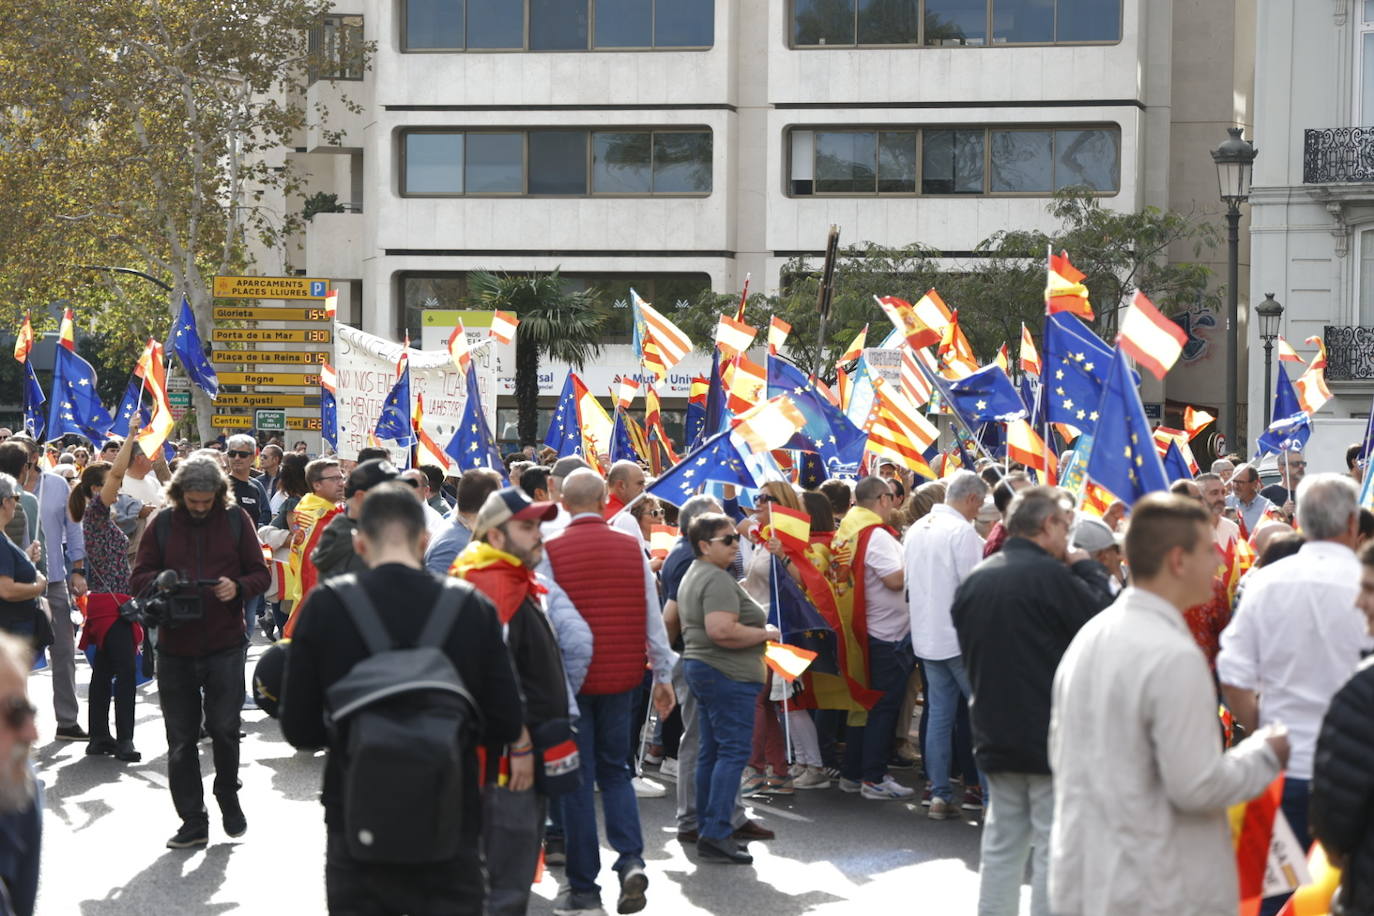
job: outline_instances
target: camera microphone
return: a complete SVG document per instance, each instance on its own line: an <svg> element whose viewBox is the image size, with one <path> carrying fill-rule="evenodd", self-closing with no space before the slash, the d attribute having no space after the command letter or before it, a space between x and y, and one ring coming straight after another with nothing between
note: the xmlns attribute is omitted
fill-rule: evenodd
<svg viewBox="0 0 1374 916"><path fill-rule="evenodd" d="M178 574L175 570L167 569L160 572L155 578L154 583L157 589L162 592L169 592L173 590L177 587L179 580Z"/></svg>

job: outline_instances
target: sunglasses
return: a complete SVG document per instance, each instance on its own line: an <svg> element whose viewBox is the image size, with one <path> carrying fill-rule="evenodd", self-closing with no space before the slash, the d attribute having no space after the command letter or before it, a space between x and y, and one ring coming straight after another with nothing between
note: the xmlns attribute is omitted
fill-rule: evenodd
<svg viewBox="0 0 1374 916"><path fill-rule="evenodd" d="M8 698L0 704L0 715L9 728L18 731L34 720L38 709L22 695L16 695Z"/></svg>
<svg viewBox="0 0 1374 916"><path fill-rule="evenodd" d="M729 534L708 539L711 542L720 541L726 546L731 546L740 540L740 535L736 533Z"/></svg>
<svg viewBox="0 0 1374 916"><path fill-rule="evenodd" d="M662 509L653 509L649 510L647 514L653 517L662 517L664 513Z"/></svg>
<svg viewBox="0 0 1374 916"><path fill-rule="evenodd" d="M780 502L777 498L769 495L761 495L756 498L755 502L759 504L772 503Z"/></svg>
<svg viewBox="0 0 1374 916"><path fill-rule="evenodd" d="M249 451L229 450L225 453L232 458L236 458L253 457L254 452Z"/></svg>

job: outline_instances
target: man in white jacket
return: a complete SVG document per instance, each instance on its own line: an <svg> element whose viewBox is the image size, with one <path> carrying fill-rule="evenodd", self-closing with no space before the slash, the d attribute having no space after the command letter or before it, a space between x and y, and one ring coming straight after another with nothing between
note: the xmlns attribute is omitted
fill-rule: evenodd
<svg viewBox="0 0 1374 916"><path fill-rule="evenodd" d="M1216 562L1210 517L1198 502L1154 493L1135 503L1124 546L1133 581L1112 606L1085 625L1073 640L1055 675L1050 733L1050 760L1056 786L1050 872L1051 911L1060 916L1083 914L1213 914L1238 912L1238 887L1225 809L1258 795L1287 762L1289 747L1282 727L1264 728L1230 752L1221 750L1215 688L1207 664L1182 617L1185 609L1209 599Z"/></svg>

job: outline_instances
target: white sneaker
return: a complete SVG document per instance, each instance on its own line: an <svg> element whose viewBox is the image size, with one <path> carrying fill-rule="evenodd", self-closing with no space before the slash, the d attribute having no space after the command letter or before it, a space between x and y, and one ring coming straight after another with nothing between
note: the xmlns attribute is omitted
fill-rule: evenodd
<svg viewBox="0 0 1374 916"><path fill-rule="evenodd" d="M861 789L861 794L864 798L872 800L884 800L903 799L914 795L914 789L900 785L890 775L886 775L881 783L863 782Z"/></svg>
<svg viewBox="0 0 1374 916"><path fill-rule="evenodd" d="M941 820L959 818L960 814L959 808L955 803L936 797L932 801L927 813L927 818L935 820Z"/></svg>
<svg viewBox="0 0 1374 916"><path fill-rule="evenodd" d="M801 772L793 777L793 781L795 789L824 789L830 786L831 780L820 767L803 767Z"/></svg>
<svg viewBox="0 0 1374 916"><path fill-rule="evenodd" d="M862 783L860 781L847 779L848 778L841 777L838 782L838 786L842 792L853 794L860 792Z"/></svg>
<svg viewBox="0 0 1374 916"><path fill-rule="evenodd" d="M644 798L655 798L664 797L667 792L666 788L661 784L642 777L635 777L631 779L631 784L635 792L636 796Z"/></svg>
<svg viewBox="0 0 1374 916"><path fill-rule="evenodd" d="M659 774L662 778L677 780L679 773L679 763L677 758L669 757L665 757L660 766Z"/></svg>

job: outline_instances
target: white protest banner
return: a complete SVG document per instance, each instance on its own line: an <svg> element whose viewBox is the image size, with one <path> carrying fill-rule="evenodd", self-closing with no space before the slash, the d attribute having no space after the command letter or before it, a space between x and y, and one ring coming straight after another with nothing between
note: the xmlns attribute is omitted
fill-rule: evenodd
<svg viewBox="0 0 1374 916"><path fill-rule="evenodd" d="M401 344L340 324L335 324L337 386L336 398L339 428L338 450L340 457L352 460L367 443L368 435L375 427L385 400L396 379L396 364L402 349ZM466 385L445 348L436 352L412 349L408 351L412 416L416 396L424 397L423 428L441 448L447 445L461 419L466 399ZM495 370L489 357L483 358L485 347L474 354L479 390L489 426L495 430Z"/></svg>

